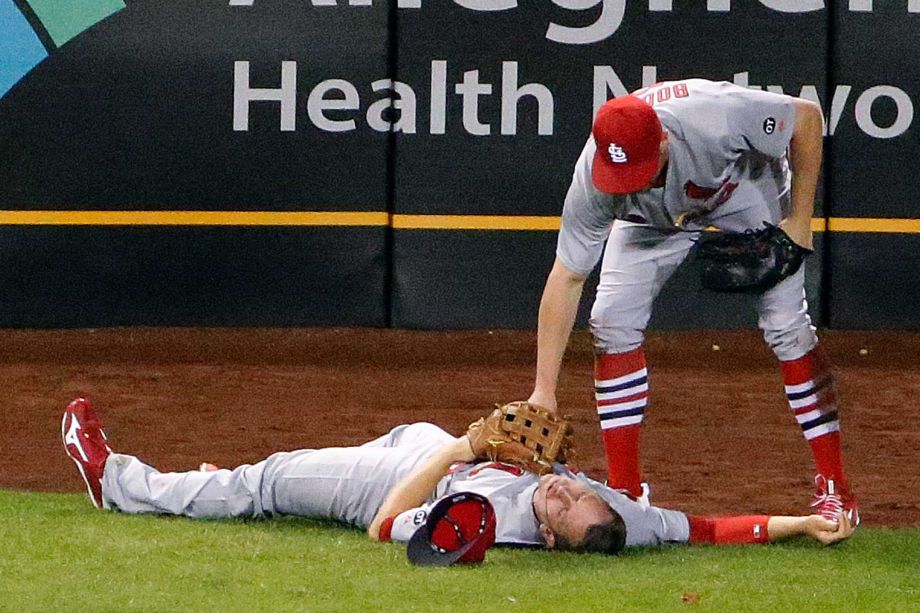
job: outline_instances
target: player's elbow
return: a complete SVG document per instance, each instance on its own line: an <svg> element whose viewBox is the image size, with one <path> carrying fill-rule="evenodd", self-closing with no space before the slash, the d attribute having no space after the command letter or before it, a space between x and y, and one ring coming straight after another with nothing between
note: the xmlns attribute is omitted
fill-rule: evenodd
<svg viewBox="0 0 920 613"><path fill-rule="evenodd" d="M366 532L369 539L373 541L381 541L381 532L382 518L377 515L372 521Z"/></svg>
<svg viewBox="0 0 920 613"><path fill-rule="evenodd" d="M557 257L550 274L552 278L561 284L567 286L576 286L580 287L585 281L588 276L575 272L565 265L561 259Z"/></svg>

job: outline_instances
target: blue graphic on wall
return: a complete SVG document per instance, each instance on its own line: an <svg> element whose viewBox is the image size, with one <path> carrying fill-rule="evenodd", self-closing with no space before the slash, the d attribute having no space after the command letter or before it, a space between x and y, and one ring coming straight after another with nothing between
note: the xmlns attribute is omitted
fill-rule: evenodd
<svg viewBox="0 0 920 613"><path fill-rule="evenodd" d="M123 0L17 0L0 0L0 98L52 52L83 31L124 8Z"/></svg>

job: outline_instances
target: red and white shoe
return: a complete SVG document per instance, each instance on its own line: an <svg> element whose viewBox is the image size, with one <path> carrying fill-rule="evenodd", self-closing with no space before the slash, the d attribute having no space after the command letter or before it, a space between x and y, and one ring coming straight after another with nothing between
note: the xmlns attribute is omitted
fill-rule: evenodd
<svg viewBox="0 0 920 613"><path fill-rule="evenodd" d="M616 489L616 491L637 503L643 508L650 508L650 485L646 482L642 482L640 485L642 494L637 497L627 489ZM606 481L604 485L608 485Z"/></svg>
<svg viewBox="0 0 920 613"><path fill-rule="evenodd" d="M644 508L650 508L650 487L647 482L643 482L639 485L641 485L642 494L638 497L634 500Z"/></svg>
<svg viewBox="0 0 920 613"><path fill-rule="evenodd" d="M67 404L62 421L62 437L66 453L75 463L87 487L88 495L96 508L108 508L103 499L101 482L106 461L112 451L107 442L107 438L102 428L102 424L86 399L78 398Z"/></svg>
<svg viewBox="0 0 920 613"><path fill-rule="evenodd" d="M815 478L816 492L810 507L814 509L814 513L820 515L826 519L836 522L840 513L844 513L854 528L860 524L860 518L856 498L848 491L843 488L839 488L833 479L827 479L819 473Z"/></svg>

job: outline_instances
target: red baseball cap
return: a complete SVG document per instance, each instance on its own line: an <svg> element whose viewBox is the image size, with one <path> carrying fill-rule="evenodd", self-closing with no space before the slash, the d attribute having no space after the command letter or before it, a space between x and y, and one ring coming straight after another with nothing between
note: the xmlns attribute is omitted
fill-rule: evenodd
<svg viewBox="0 0 920 613"><path fill-rule="evenodd" d="M661 123L652 107L635 96L629 95L609 100L599 110L591 130L597 146L592 169L592 182L602 193L625 194L639 191L648 185L658 172L659 158L659 146L662 134Z"/></svg>
<svg viewBox="0 0 920 613"><path fill-rule="evenodd" d="M483 562L487 551L496 541L496 519L494 510L487 497L471 492L459 492L447 496L438 501L430 511L425 524L418 528L409 541L407 548L408 559L414 564L425 566L448 566L454 564L477 564Z"/></svg>

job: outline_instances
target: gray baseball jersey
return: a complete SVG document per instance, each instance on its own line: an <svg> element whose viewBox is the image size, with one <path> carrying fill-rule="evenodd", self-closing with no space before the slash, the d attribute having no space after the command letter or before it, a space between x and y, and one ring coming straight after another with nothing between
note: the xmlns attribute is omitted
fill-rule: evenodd
<svg viewBox="0 0 920 613"><path fill-rule="evenodd" d="M606 194L596 189L591 179L591 170L596 147L593 138L589 138L576 164L565 204L556 253L564 264L575 273L588 274L600 259L604 243L615 218L634 220L665 230L685 229L698 230L725 219L728 229L737 230L753 222L745 220L736 224L732 219L742 210L755 209L763 219L777 219L788 206L790 176L785 153L795 126L795 109L792 97L742 87L726 82L690 79L683 81L664 82L632 93L653 106L668 136L669 163L664 187L625 196Z"/></svg>
<svg viewBox="0 0 920 613"><path fill-rule="evenodd" d="M132 456L113 453L106 463L101 491L108 506L123 512L173 514L199 518L260 517L282 514L334 519L362 528L368 527L392 487L453 437L430 423L399 426L380 438L359 447L279 452L259 463L210 472L161 473ZM459 491L471 491L485 495L496 510L496 542L508 544L543 544L531 504L539 477L513 467L488 463L459 464L439 482L430 499L419 508L409 510L396 517L391 534L394 540L407 540L427 516L428 509L442 496ZM606 487L557 464L556 471L589 484L625 519L628 545L651 545L669 541L681 542L689 539L689 525L685 514L652 507L645 508Z"/></svg>
<svg viewBox="0 0 920 613"><path fill-rule="evenodd" d="M795 103L792 97L739 87L730 83L694 79L661 83L634 93L651 104L668 135L669 160L664 186L625 196L606 194L596 189L591 178L596 145L590 137L577 161L564 206L556 253L558 258L570 271L587 276L603 255L600 278L590 320L596 349L600 353L624 353L642 345L655 297L692 248L701 230L709 226L736 232L763 227L764 222L778 224L790 208L791 172L785 155L795 127ZM770 347L780 360L795 360L810 351L817 342L805 299L804 284L805 267L762 295L758 304L759 324Z"/></svg>
<svg viewBox="0 0 920 613"><path fill-rule="evenodd" d="M478 493L489 499L496 511L496 542L526 545L543 545L532 504L533 497L539 483L539 476L509 465L486 462L478 464L464 464L441 481L432 500L421 508L407 511L396 518L393 528L393 536L398 540L407 540L427 515L427 510L442 496L452 493L466 491ZM654 507L645 507L616 491L579 473L573 473L564 466L556 463L554 473L580 481L592 488L623 518L626 529L626 546L650 546L670 542L685 542L689 540L689 524L685 513Z"/></svg>

